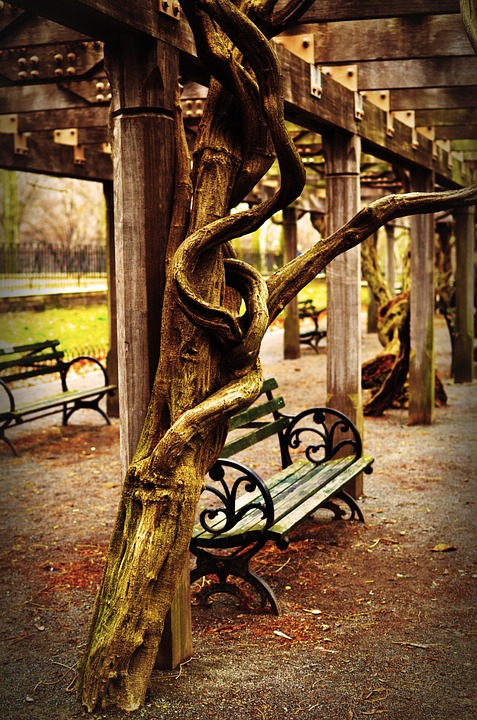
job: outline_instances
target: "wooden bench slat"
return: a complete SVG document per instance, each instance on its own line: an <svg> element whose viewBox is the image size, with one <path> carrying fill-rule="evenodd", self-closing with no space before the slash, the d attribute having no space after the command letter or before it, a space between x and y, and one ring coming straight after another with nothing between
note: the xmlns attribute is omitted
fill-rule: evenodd
<svg viewBox="0 0 477 720"><path fill-rule="evenodd" d="M253 405L246 410L237 414L231 418L229 431L246 426L258 419L284 408L285 404L283 397L280 397L271 399L258 405Z"/></svg>
<svg viewBox="0 0 477 720"><path fill-rule="evenodd" d="M30 378L37 377L54 373L58 373L58 367L53 365L46 365L42 367L34 366L32 369L6 375L2 376L2 380L7 384L12 383L18 380L25 380Z"/></svg>
<svg viewBox="0 0 477 720"><path fill-rule="evenodd" d="M286 514L267 531L267 536L273 539L280 539L292 530L305 518L317 510L327 499L332 497L336 492L342 488L350 481L366 469L370 467L374 460L369 456L364 456L344 470L343 470L332 479L327 481L326 485L319 487L314 493L310 494L306 501L298 504L292 512Z"/></svg>
<svg viewBox="0 0 477 720"><path fill-rule="evenodd" d="M54 339L56 340L51 340L35 343L16 346L11 345L0 347L0 356L12 354L16 354L24 352L37 352L43 349L49 348L53 348L59 345L61 341Z"/></svg>
<svg viewBox="0 0 477 720"><path fill-rule="evenodd" d="M221 453L221 457L228 458L244 449L245 449L254 445L260 441L269 437L275 434L280 430L284 429L289 423L288 418L281 418L245 434L230 442L225 445Z"/></svg>
<svg viewBox="0 0 477 720"><path fill-rule="evenodd" d="M87 398L100 394L105 394L115 389L115 385L109 385L88 389L67 391L45 399L45 398L17 407L14 411L8 411L1 414L0 417L7 416L17 418L27 414L31 414L39 411L62 406L73 401Z"/></svg>

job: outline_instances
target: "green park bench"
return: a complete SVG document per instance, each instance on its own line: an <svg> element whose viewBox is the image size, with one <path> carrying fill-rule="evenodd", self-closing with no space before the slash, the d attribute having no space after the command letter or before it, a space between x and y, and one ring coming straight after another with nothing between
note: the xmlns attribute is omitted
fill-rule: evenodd
<svg viewBox="0 0 477 720"><path fill-rule="evenodd" d="M320 325L320 321L327 311L326 307L317 309L311 298L306 300L299 301L298 306L299 319L301 327L299 336L300 340L300 344L308 345L318 352L318 348L320 341L326 337L327 333L326 329Z"/></svg>
<svg viewBox="0 0 477 720"><path fill-rule="evenodd" d="M232 417L228 439L219 459L209 472L210 482L201 498L198 521L193 532L190 548L196 559L196 565L191 572L191 583L207 576L216 577L203 583L197 596L200 602L207 603L211 595L222 592L238 597L245 605L252 606L249 597L238 584L227 578L242 578L259 594L261 603L258 609L278 613L278 604L274 593L266 581L250 568L250 561L269 540L275 542L278 548L285 549L289 544L289 535L297 525L322 507L330 509L336 518L344 518L348 513L337 501L343 501L348 507L350 519L365 520L357 503L345 490L346 485L362 472L371 473L373 458L363 454L361 436L352 421L339 411L329 408L311 408L291 417L281 412L285 404L281 396L274 397L272 392L278 388L276 379L265 380L260 396L254 405ZM230 457L275 435L278 439L281 457L282 470L265 480L245 464Z"/></svg>
<svg viewBox="0 0 477 720"><path fill-rule="evenodd" d="M99 403L106 394L113 394L117 386L109 384L107 372L99 360L85 355L77 357L67 362L63 360L64 352L57 349L60 340L47 340L47 341L16 346L0 346L0 395L2 396L0 408L0 438L17 454L13 445L5 433L7 428L59 412L63 414L63 425L67 424L72 414L78 410L84 408L96 410L110 425L110 421L105 412L99 407ZM15 393L19 385L39 376L58 375L61 382L61 391L25 401L16 402ZM91 387L76 389L68 389L68 372L77 363L91 363L102 370L102 382Z"/></svg>

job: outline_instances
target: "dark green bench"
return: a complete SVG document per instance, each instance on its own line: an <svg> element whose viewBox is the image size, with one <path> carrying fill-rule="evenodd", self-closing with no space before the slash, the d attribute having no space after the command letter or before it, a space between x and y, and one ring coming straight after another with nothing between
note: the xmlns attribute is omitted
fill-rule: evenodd
<svg viewBox="0 0 477 720"><path fill-rule="evenodd" d="M300 325L304 325L304 330L300 329L300 344L310 345L317 353L320 341L326 337L327 333L326 329L320 325L321 318L326 314L327 310L326 308L317 309L311 299L298 302L298 309Z"/></svg>
<svg viewBox="0 0 477 720"><path fill-rule="evenodd" d="M97 411L110 425L110 421L105 412L99 407L99 403L105 395L114 393L116 386L109 383L106 370L98 359L87 356L79 356L68 362L63 361L64 352L57 349L60 340L49 340L43 342L14 346L0 347L0 394L2 398L0 409L0 438L17 454L13 445L5 433L7 428L59 412L63 414L63 425L67 424L71 415L79 409L87 408ZM57 374L61 382L61 392L16 404L15 389L11 385L34 378ZM75 363L91 363L102 370L102 382L94 387L75 389L68 389L68 373Z"/></svg>
<svg viewBox="0 0 477 720"><path fill-rule="evenodd" d="M211 575L196 596L205 604L211 595L221 592L232 594L251 608L250 596L236 583L227 578L241 578L257 592L260 598L259 610L269 609L278 615L277 600L271 587L250 568L250 561L270 539L282 550L288 546L290 533L299 523L322 507L330 509L336 518L344 518L349 513L350 519L365 520L356 501L346 492L346 485L362 472L371 473L373 458L362 453L362 442L358 430L344 414L329 408L311 408L292 417L283 413L284 401L281 396L274 397L273 392L278 386L275 378L264 382L261 395L253 406L231 418L229 437L221 456L209 472L209 482L200 502L199 520L194 529L190 547L196 558L196 566L191 573L191 583ZM265 480L245 464L230 457L275 435L278 439L283 469ZM338 500L348 506L345 511Z"/></svg>

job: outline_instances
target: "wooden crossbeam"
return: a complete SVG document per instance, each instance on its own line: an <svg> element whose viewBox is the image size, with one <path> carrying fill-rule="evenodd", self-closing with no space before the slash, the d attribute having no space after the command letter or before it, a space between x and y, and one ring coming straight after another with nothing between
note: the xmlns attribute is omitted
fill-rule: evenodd
<svg viewBox="0 0 477 720"><path fill-rule="evenodd" d="M17 126L18 132L22 133L49 130L65 127L75 127L79 128L98 127L107 127L109 119L109 108L107 104L58 109L51 108L43 111L19 113L17 117Z"/></svg>
<svg viewBox="0 0 477 720"><path fill-rule="evenodd" d="M462 126L477 124L477 111L474 107L470 109L452 109L428 110L415 110L415 122L416 126L420 126L431 125L435 127L440 126Z"/></svg>
<svg viewBox="0 0 477 720"><path fill-rule="evenodd" d="M398 90L392 90L390 93L390 111L403 110L415 110L455 108L473 108L477 107L477 84L470 86L435 88L414 88Z"/></svg>
<svg viewBox="0 0 477 720"><path fill-rule="evenodd" d="M412 16L405 18L378 19L319 24L307 27L306 32L312 32L314 36L315 61L321 64L338 63L354 63L360 61L395 59L414 59L434 57L449 57L474 56L473 49L465 32L460 13L446 16Z"/></svg>
<svg viewBox="0 0 477 720"><path fill-rule="evenodd" d="M397 89L412 88L428 88L470 86L475 84L477 76L477 57L450 58L434 58L415 60L385 60L378 62L357 62L359 88L363 90Z"/></svg>
<svg viewBox="0 0 477 720"><path fill-rule="evenodd" d="M67 177L104 182L112 180L112 169L111 156L90 146L84 150L84 162L75 162L75 147L55 143L51 140L45 140L41 134L34 134L26 139L25 154L16 154L14 150L15 146L15 139L13 135L0 134L0 167L13 170L45 174L61 177Z"/></svg>
<svg viewBox="0 0 477 720"><path fill-rule="evenodd" d="M359 0L341 0L337 2L333 0L315 0L312 6L303 14L303 22L309 23L316 22L348 20L356 20L372 18L379 18L402 17L419 14L442 14L459 12L459 0L415 0L411 3L404 3L400 0Z"/></svg>

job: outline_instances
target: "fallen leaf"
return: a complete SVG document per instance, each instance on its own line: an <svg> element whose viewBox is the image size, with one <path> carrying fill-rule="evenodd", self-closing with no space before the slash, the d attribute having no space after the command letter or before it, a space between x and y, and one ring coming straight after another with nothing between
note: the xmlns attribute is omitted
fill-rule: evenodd
<svg viewBox="0 0 477 720"><path fill-rule="evenodd" d="M293 639L293 638L278 630L273 630L274 634L280 637L287 639Z"/></svg>
<svg viewBox="0 0 477 720"><path fill-rule="evenodd" d="M322 611L318 609L304 609L304 612L315 615L319 615L322 614Z"/></svg>
<svg viewBox="0 0 477 720"><path fill-rule="evenodd" d="M458 549L454 546L443 543L438 543L433 547L429 549L433 552L446 552L455 551Z"/></svg>

